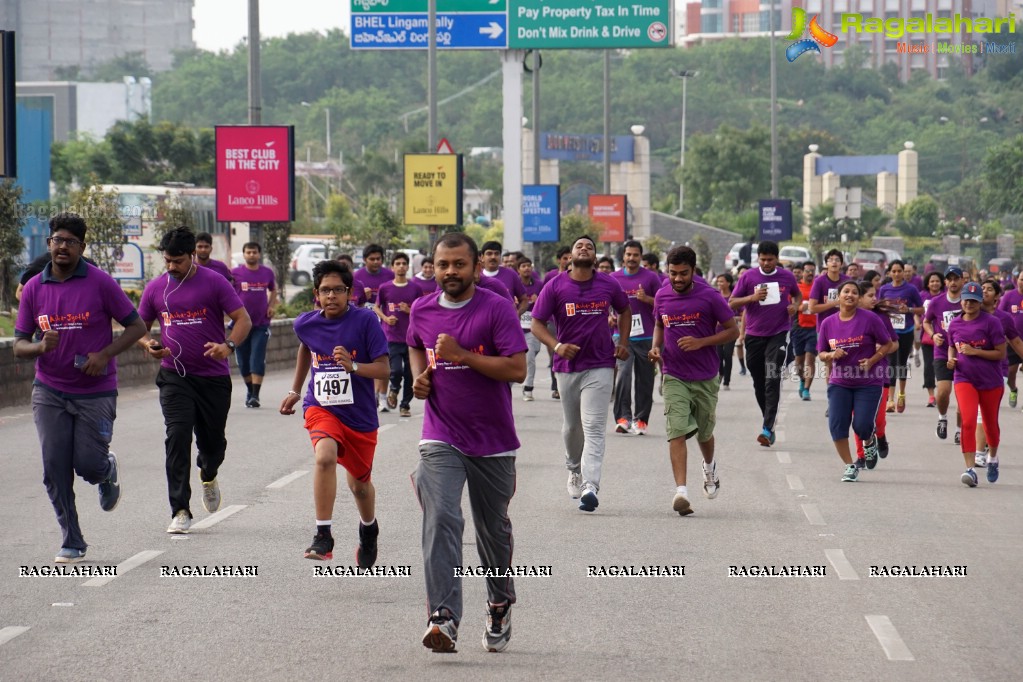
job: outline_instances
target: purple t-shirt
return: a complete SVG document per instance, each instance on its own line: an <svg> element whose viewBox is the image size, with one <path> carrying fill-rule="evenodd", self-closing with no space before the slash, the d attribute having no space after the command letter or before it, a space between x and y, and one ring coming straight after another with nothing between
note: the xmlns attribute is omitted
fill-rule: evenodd
<svg viewBox="0 0 1023 682"><path fill-rule="evenodd" d="M387 343L374 312L351 305L341 318L329 319L319 310L300 314L293 323L296 335L311 353L311 375L303 402L303 410L313 407L323 407L353 430L364 433L375 431L378 425L373 379L345 373L343 366L333 360L333 348L344 345L356 362L370 363L377 358L388 355ZM337 384L331 385L327 382L340 381L342 390L348 387L342 382L346 379L350 380L351 403L322 405L318 397L325 402L338 400Z"/></svg>
<svg viewBox="0 0 1023 682"><path fill-rule="evenodd" d="M270 324L268 292L275 291L276 287L274 272L268 267L260 265L254 271L243 265L235 268L232 272L234 279L234 287L249 315L253 326L266 326Z"/></svg>
<svg viewBox="0 0 1023 682"><path fill-rule="evenodd" d="M133 305L115 280L105 272L81 260L71 277L62 282L52 279L52 263L47 263L42 273L32 278L24 287L15 325L16 337L31 340L36 331L57 330L59 340L56 348L37 357L35 364L36 382L57 391L79 395L103 393L117 394L116 359L112 357L103 376L92 377L75 367L76 356L86 356L92 352L99 352L112 343L113 335L111 324L112 319L126 326L137 316Z"/></svg>
<svg viewBox="0 0 1023 682"><path fill-rule="evenodd" d="M526 309L520 317L520 324L525 332L529 332L531 326L532 316L531 312L535 302L534 297L538 297L543 288L543 282L534 276L529 283L523 283L526 299L534 299L528 304Z"/></svg>
<svg viewBox="0 0 1023 682"><path fill-rule="evenodd" d="M845 349L846 354L843 358L833 361L829 380L830 384L848 387L881 386L887 381L885 367L879 362L866 373L859 366L859 361L872 357L877 351L877 346L888 344L892 337L877 313L870 311L858 309L849 321L843 321L839 315L834 315L826 319L821 325L818 336L817 347L818 352L830 352L839 348Z"/></svg>
<svg viewBox="0 0 1023 682"><path fill-rule="evenodd" d="M923 280L921 276L915 273L908 281L908 283L915 287L919 291L924 290L924 284Z"/></svg>
<svg viewBox="0 0 1023 682"><path fill-rule="evenodd" d="M425 279L417 275L412 278L420 288L424 294L428 294L438 290L438 285L435 278Z"/></svg>
<svg viewBox="0 0 1023 682"><path fill-rule="evenodd" d="M1006 338L1007 350L1006 356L1001 363L1002 372L1003 376L1008 376L1008 370L1009 364L1008 357L1009 343L1020 336L1015 327L1014 321L1009 313L996 308L992 313L1002 324L1003 332Z"/></svg>
<svg viewBox="0 0 1023 682"><path fill-rule="evenodd" d="M244 306L231 284L220 275L207 268L200 267L187 279L178 281L165 272L146 286L140 302L139 313L144 322L151 323L154 319L159 321L162 335L161 344L172 353L161 360L161 367L175 372L175 357L188 374L199 376L231 376L228 359L220 360L205 356L207 342L224 343L226 338L224 316Z"/></svg>
<svg viewBox="0 0 1023 682"><path fill-rule="evenodd" d="M910 308L923 307L923 302L918 288L909 282L904 282L901 286L897 286L892 283L881 285L877 296L878 300L891 300L897 305L905 305ZM906 313L891 313L890 316L893 327L898 334L907 334L915 331L914 312Z"/></svg>
<svg viewBox="0 0 1023 682"><path fill-rule="evenodd" d="M514 304L514 299L512 294L504 284L497 277L487 277L481 276L479 281L477 287L494 293L506 299Z"/></svg>
<svg viewBox="0 0 1023 682"><path fill-rule="evenodd" d="M816 277L812 285L809 298L814 300L820 303L837 300L839 289L844 282L852 279L843 273L840 273L838 283L835 282L830 279L827 272ZM821 323L826 319L839 311L837 307L817 314L817 328L819 332Z"/></svg>
<svg viewBox="0 0 1023 682"><path fill-rule="evenodd" d="M376 274L370 273L365 267L356 270L353 276L353 287L352 300L358 305L371 308L376 302L377 294L381 285L386 282L394 279L393 271L383 266ZM370 289L369 294L364 290Z"/></svg>
<svg viewBox="0 0 1023 682"><path fill-rule="evenodd" d="M1001 321L993 315L981 311L975 320L966 321L961 315L951 321L948 327L949 342L959 348L961 344L984 350L990 350L1006 341ZM979 390L999 389L1003 384L1002 362L957 353L957 359L954 375L954 383L969 383Z"/></svg>
<svg viewBox="0 0 1023 682"><path fill-rule="evenodd" d="M753 302L746 305L746 335L751 336L767 337L790 331L790 318L787 308L791 301L793 292L798 292L798 284L792 272L778 266L770 275L765 275L759 267L747 270L741 275L732 295L733 299L752 295L759 286L766 285L776 291L770 291L765 302ZM778 302L765 303L773 299Z"/></svg>
<svg viewBox="0 0 1023 682"><path fill-rule="evenodd" d="M956 317L961 314L961 304L959 299L953 302L949 301L947 291L931 299L924 317L924 321L930 321L935 333L943 334L944 340L941 345L934 343L934 362L947 362L948 337L947 332L949 323Z"/></svg>
<svg viewBox="0 0 1023 682"><path fill-rule="evenodd" d="M233 277L231 269L222 261L214 259L210 259L207 265L203 266L199 263L197 258L195 262L197 266L206 267L224 276L229 282L233 282Z"/></svg>
<svg viewBox="0 0 1023 682"><path fill-rule="evenodd" d="M608 331L607 321L610 310L620 313L629 305L628 297L614 278L605 273L593 272L593 278L582 282L574 280L571 276L557 277L544 287L534 305L532 312L533 317L543 323L553 320L556 326L558 342L578 345L580 349L572 361L555 354L553 358L553 370L562 373L580 372L591 369L615 366L614 343Z"/></svg>
<svg viewBox="0 0 1023 682"><path fill-rule="evenodd" d="M563 272L557 269L554 269L547 272L544 278L543 285L545 287L557 277L567 271Z"/></svg>
<svg viewBox="0 0 1023 682"><path fill-rule="evenodd" d="M654 312L658 325L664 328L664 346L662 352L664 373L684 381L704 381L718 377L720 360L717 346L707 346L695 351L683 351L677 346L678 340L686 336L701 338L712 336L719 331L719 325L734 319L734 314L724 299L717 290L704 283L695 282L686 294L679 294L671 287L660 288L655 295Z"/></svg>
<svg viewBox="0 0 1023 682"><path fill-rule="evenodd" d="M394 327L384 322L380 323L387 341L401 344L405 344L408 327L409 313L400 310L400 303L406 303L409 307L424 294L414 279L409 279L407 285L399 286L394 281L386 282L378 289L377 304L385 316L394 316L398 319Z"/></svg>
<svg viewBox="0 0 1023 682"><path fill-rule="evenodd" d="M520 446L515 429L509 383L488 378L465 365L457 364L436 356L434 350L435 341L441 333L451 335L461 347L486 356L508 357L528 350L513 304L494 293L476 287L473 297L460 308L446 308L442 303L444 295L422 297L413 305L407 340L408 347L425 350L429 365L433 367L431 392L426 402L422 439L446 442L468 456L487 456L517 450Z"/></svg>
<svg viewBox="0 0 1023 682"><path fill-rule="evenodd" d="M628 296L632 314L632 331L629 339L643 340L652 338L654 325L654 306L640 301L637 297L638 289L642 287L646 295L655 296L662 287L662 280L656 272L641 267L636 274L630 275L625 269L614 271L611 275L619 284Z"/></svg>
<svg viewBox="0 0 1023 682"><path fill-rule="evenodd" d="M1023 294L1014 288L1004 293L999 304L999 309L1009 313L1018 334L1023 336Z"/></svg>
<svg viewBox="0 0 1023 682"><path fill-rule="evenodd" d="M490 275L484 270L481 271L481 279L488 278L494 278L499 280L505 287L516 299L521 301L526 294L525 290L520 277L516 271L504 266L500 266L495 274Z"/></svg>

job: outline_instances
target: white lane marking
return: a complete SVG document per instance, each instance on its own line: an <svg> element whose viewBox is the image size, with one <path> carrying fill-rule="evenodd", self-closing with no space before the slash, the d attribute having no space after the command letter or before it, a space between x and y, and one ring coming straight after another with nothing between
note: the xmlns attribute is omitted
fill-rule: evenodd
<svg viewBox="0 0 1023 682"><path fill-rule="evenodd" d="M897 661L915 661L914 657L898 633L895 627L886 615L866 615L865 619L885 652L888 660Z"/></svg>
<svg viewBox="0 0 1023 682"><path fill-rule="evenodd" d="M780 451L775 454L780 464L792 464L791 460L790 453L786 451Z"/></svg>
<svg viewBox="0 0 1023 682"><path fill-rule="evenodd" d="M3 645L16 637L28 631L31 628L28 626L8 626L0 629L0 645Z"/></svg>
<svg viewBox="0 0 1023 682"><path fill-rule="evenodd" d="M804 487L800 477L795 475L786 475L787 482L791 490L804 490Z"/></svg>
<svg viewBox="0 0 1023 682"><path fill-rule="evenodd" d="M206 529L214 525L247 507L247 505L231 505L198 522L191 525L191 529Z"/></svg>
<svg viewBox="0 0 1023 682"><path fill-rule="evenodd" d="M820 526L827 525L816 504L803 504L801 506L805 516L810 524Z"/></svg>
<svg viewBox="0 0 1023 682"><path fill-rule="evenodd" d="M308 470L299 470L285 476L266 486L267 489L277 489L282 488L288 484L309 473Z"/></svg>
<svg viewBox="0 0 1023 682"><path fill-rule="evenodd" d="M104 586L116 578L162 554L163 550L147 550L138 553L117 565L116 575L95 577L82 584L81 586L96 587Z"/></svg>
<svg viewBox="0 0 1023 682"><path fill-rule="evenodd" d="M70 607L75 605L71 602L54 602L56 603L51 603L51 606L56 607Z"/></svg>
<svg viewBox="0 0 1023 682"><path fill-rule="evenodd" d="M378 434L382 433L395 427L395 423L389 423L387 424L381 425L378 429Z"/></svg>
<svg viewBox="0 0 1023 682"><path fill-rule="evenodd" d="M839 549L829 549L825 551L826 557L837 573L840 580L859 580L859 577L855 570L845 556L843 550Z"/></svg>

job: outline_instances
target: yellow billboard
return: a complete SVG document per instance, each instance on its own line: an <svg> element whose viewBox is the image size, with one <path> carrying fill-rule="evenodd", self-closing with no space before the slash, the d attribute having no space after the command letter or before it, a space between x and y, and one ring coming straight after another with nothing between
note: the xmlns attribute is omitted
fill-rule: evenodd
<svg viewBox="0 0 1023 682"><path fill-rule="evenodd" d="M404 159L404 222L409 225L461 226L462 222L462 156L455 154L405 154Z"/></svg>

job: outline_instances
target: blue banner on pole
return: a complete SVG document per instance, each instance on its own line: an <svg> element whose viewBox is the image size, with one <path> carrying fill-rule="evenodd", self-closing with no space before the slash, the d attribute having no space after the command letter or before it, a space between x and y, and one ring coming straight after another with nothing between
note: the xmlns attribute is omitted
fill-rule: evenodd
<svg viewBox="0 0 1023 682"><path fill-rule="evenodd" d="M560 185L524 185L522 192L523 240L529 242L557 242L560 238Z"/></svg>
<svg viewBox="0 0 1023 682"><path fill-rule="evenodd" d="M761 199L759 203L759 241L769 240L778 242L792 240L792 203L790 199Z"/></svg>

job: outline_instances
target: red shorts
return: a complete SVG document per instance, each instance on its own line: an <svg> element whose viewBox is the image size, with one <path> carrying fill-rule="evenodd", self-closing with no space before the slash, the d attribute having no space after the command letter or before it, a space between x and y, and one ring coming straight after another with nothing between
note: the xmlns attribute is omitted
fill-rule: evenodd
<svg viewBox="0 0 1023 682"><path fill-rule="evenodd" d="M326 409L314 406L305 410L305 425L314 447L320 439L327 438L334 440L338 446L337 462L341 465L355 478L361 482L369 482L377 441L377 431L367 432L358 432L348 427Z"/></svg>

